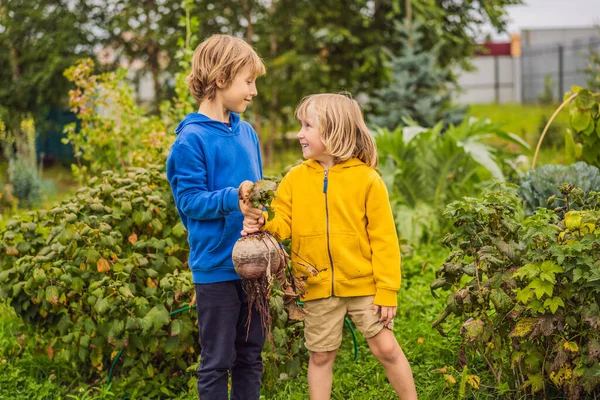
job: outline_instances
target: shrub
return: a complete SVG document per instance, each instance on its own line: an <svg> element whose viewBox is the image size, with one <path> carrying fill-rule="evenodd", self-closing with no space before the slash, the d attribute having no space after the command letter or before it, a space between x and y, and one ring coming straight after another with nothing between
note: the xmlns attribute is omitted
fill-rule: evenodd
<svg viewBox="0 0 600 400"><path fill-rule="evenodd" d="M482 355L496 380L496 387L502 394L510 389L544 393L545 397L554 398L561 392L573 399L600 395L600 310L598 306L600 293L600 193L592 192L588 195L570 185L560 187L568 211L561 215L540 207L533 216L524 218L516 187L497 183L485 192L481 199L467 198L449 205L445 214L454 224L456 231L445 238L444 243L454 251L437 271L437 278L431 285L432 291L441 288L451 291L446 300L447 307L433 325L441 330L441 323L451 314L463 321L460 333L462 340L458 356L461 367L468 363L468 355ZM578 205L582 210L573 211L570 203Z"/></svg>
<svg viewBox="0 0 600 400"><path fill-rule="evenodd" d="M71 108L81 122L81 127L78 131L75 124L70 124L65 129L68 137L63 142L73 144L77 164L72 166L74 174L82 183L105 170L112 170L123 173L128 167L144 167L149 164L158 164L164 167L167 154L175 135L167 135L169 118L162 119L149 115L137 105L131 87L125 82L125 70L101 74L94 74L94 64L89 58L65 70L65 76L77 86L69 92Z"/></svg>
<svg viewBox="0 0 600 400"><path fill-rule="evenodd" d="M26 217L7 222L0 244L0 294L28 324L34 325L50 339L47 350L52 355L71 362L82 370L107 371L120 349L125 351L123 368L127 368L128 378L146 381L153 377L168 389L171 374L180 375L196 358L194 326L190 313L180 313L170 318L171 311L190 305L195 297L191 277L183 262L187 256L186 233L174 207L166 179L157 167L147 169L131 169L123 177L108 171L90 181L91 186L79 190L75 197L48 211L31 212ZM169 371L168 375L158 379L158 371Z"/></svg>
<svg viewBox="0 0 600 400"><path fill-rule="evenodd" d="M123 176L106 170L100 178L91 178L89 187L81 188L74 197L47 211L39 210L7 222L5 231L0 231L0 294L25 322L39 330L47 340L46 349L49 355L69 362L90 378L96 375L106 378L112 365L125 372L116 384L131 395L170 395L188 385L191 391L195 391L195 378L185 374L197 366L198 349L195 310L187 311L195 302L194 288L186 261L188 253L186 233L173 203L169 186L161 167L151 166L147 169L131 168ZM271 299L273 322L273 341L265 347L265 377L271 382L280 378L281 373L294 378L300 371L300 366L307 354L303 346L302 324L289 324L280 289L276 290Z"/></svg>

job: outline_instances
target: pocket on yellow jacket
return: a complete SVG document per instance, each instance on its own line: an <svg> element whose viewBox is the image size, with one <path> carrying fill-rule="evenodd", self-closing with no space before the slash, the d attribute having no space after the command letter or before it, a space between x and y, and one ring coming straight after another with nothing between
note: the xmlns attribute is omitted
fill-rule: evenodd
<svg viewBox="0 0 600 400"><path fill-rule="evenodd" d="M327 236L324 232L320 234L300 235L298 254L292 256L294 263L294 269L300 274L309 276L307 282L320 282L324 280L331 279L331 270L327 248ZM308 265L318 270L318 275L312 277L301 265Z"/></svg>
<svg viewBox="0 0 600 400"><path fill-rule="evenodd" d="M350 280L367 276L373 276L373 270L371 260L366 258L361 250L359 237L354 234L342 234L332 233L330 236L330 245L334 268L335 280Z"/></svg>

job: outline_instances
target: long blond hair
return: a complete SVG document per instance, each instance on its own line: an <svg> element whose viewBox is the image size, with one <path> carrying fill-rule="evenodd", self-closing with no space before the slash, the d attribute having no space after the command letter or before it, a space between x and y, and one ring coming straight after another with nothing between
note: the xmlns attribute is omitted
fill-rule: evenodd
<svg viewBox="0 0 600 400"><path fill-rule="evenodd" d="M367 127L359 104L347 93L332 94L325 93L311 95L304 97L296 108L295 116L299 122L306 121L311 117L316 119L319 124L321 137L327 152L334 157L336 163L342 162L355 157L372 167L377 167L378 157L374 139Z"/></svg>

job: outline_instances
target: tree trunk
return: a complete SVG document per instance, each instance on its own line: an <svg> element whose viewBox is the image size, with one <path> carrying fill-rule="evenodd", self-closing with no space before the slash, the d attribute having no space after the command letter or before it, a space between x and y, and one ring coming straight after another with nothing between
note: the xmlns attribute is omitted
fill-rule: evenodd
<svg viewBox="0 0 600 400"><path fill-rule="evenodd" d="M277 134L278 120L278 86L273 84L271 101L269 113L269 123L267 144L265 158L265 163L271 165L274 160L274 155L275 139ZM278 49L277 37L274 33L270 33L270 56L272 60L276 58ZM273 1L269 8L269 15L271 19L276 10L275 1ZM278 70L276 69L272 71L273 78L273 82L278 82Z"/></svg>
<svg viewBox="0 0 600 400"><path fill-rule="evenodd" d="M148 63L152 76L154 88L154 93L153 106L158 112L161 99L161 94L162 92L159 79L160 69L158 58L159 52L160 50L157 42L154 40L151 27L152 23L150 16L150 11L156 8L155 0L146 0L146 6L145 8L146 12L147 34L148 36L146 46L146 51L148 58Z"/></svg>
<svg viewBox="0 0 600 400"><path fill-rule="evenodd" d="M249 2L249 0L242 0L242 5L244 13L244 16L248 23L246 31L246 41L250 44L252 44L253 40L253 26L252 21L251 6Z"/></svg>

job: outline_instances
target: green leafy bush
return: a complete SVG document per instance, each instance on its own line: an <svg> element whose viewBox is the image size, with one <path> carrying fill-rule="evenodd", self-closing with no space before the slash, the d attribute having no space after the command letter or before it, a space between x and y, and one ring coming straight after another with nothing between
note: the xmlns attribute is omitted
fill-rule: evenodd
<svg viewBox="0 0 600 400"><path fill-rule="evenodd" d="M112 366L124 372L115 384L134 395L171 395L188 386L192 394L195 389L195 374L188 375L197 365L198 350L195 309L188 311L195 301L194 288L186 261L188 253L185 230L176 212L168 184L160 167L151 166L147 169L130 169L123 176L106 170L100 178L92 178L89 182L91 186L80 189L73 199L67 200L48 211L40 210L7 222L5 231L0 231L0 294L25 322L39 330L47 340L45 351L63 361L69 362L85 376L101 375L104 379ZM276 291L272 297L273 339L265 349L265 377L272 382L279 379L282 373L291 378L299 374L301 364L308 357L303 345L302 324L289 324L287 314L283 306L282 291Z"/></svg>
<svg viewBox="0 0 600 400"><path fill-rule="evenodd" d="M468 356L480 355L484 358L501 394L511 390L536 393L541 391L547 399L566 394L570 399L591 398L600 394L600 193L592 192L588 195L570 185L565 185L560 189L568 211L562 215L540 207L533 216L525 218L516 186L496 183L479 198L467 198L449 205L445 213L457 229L443 241L453 252L437 272L437 278L431 285L432 290L442 289L449 290L445 309L433 325L441 331L441 323L451 314L463 322L459 332L462 338L458 359L461 367L469 362ZM571 210L575 204L582 210Z"/></svg>
<svg viewBox="0 0 600 400"><path fill-rule="evenodd" d="M525 201L526 211L528 215L532 215L536 208L541 207L551 208L556 203L555 199L560 196L559 186L568 183L572 184L587 193L591 191L600 191L600 171L599 169L584 162L578 162L568 166L550 164L541 166L527 172L521 181L519 192L521 196ZM572 204L576 210L578 205Z"/></svg>
<svg viewBox="0 0 600 400"><path fill-rule="evenodd" d="M181 374L196 358L193 313L182 313L169 317L171 311L191 304L195 297L191 277L183 262L187 257L186 233L174 207L166 179L157 167L147 169L131 169L123 177L108 171L90 181L91 186L79 190L75 197L48 211L31 212L28 216L8 222L0 240L0 294L28 324L36 325L50 340L48 351L86 370L106 371L120 350L125 350L124 365L128 379L148 381L161 371L170 371L160 382L168 389L171 374Z"/></svg>

